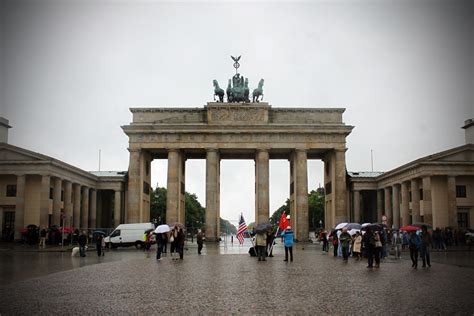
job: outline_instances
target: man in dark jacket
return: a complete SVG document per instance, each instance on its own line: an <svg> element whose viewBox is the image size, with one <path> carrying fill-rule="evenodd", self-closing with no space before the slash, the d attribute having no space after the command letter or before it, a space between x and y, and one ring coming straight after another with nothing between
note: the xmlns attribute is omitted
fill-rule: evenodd
<svg viewBox="0 0 474 316"><path fill-rule="evenodd" d="M430 268L431 266L430 261L430 257L429 248L432 243L432 239L430 234L428 233L427 226L423 225L422 228L421 244L420 253L422 260L423 264L422 267L426 267L426 263Z"/></svg>
<svg viewBox="0 0 474 316"><path fill-rule="evenodd" d="M203 247L204 237L204 236L201 230L199 228L197 235L198 254L200 255Z"/></svg>
<svg viewBox="0 0 474 316"><path fill-rule="evenodd" d="M86 250L87 238L85 232L83 232L79 237L78 239L80 255L81 257L85 257L86 255Z"/></svg>

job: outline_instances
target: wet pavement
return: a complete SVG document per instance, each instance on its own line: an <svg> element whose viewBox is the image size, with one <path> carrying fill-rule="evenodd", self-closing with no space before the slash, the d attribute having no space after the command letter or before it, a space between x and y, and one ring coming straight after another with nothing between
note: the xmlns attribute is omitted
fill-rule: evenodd
<svg viewBox="0 0 474 316"><path fill-rule="evenodd" d="M242 247L229 243L206 244L202 256L197 256L196 244L189 244L183 260L172 260L168 253L161 261L156 261L154 251L148 253L130 248L107 251L104 257L98 258L94 251L89 251L86 258L71 257L69 252L49 251L43 252L24 250L0 250L0 315L33 313L38 314L110 314L114 313L151 314L177 313L204 314L212 313L223 314L235 313L240 314L366 314L370 313L423 314L453 314L472 315L474 311L474 252L432 252L432 269L412 269L407 253L402 253L402 260L386 259L379 269L367 269L365 261L350 260L346 264L340 259L321 252L318 244L298 244L295 250L295 261L291 263L283 262L283 250L280 244L276 245L274 256L263 263L248 255L249 244Z"/></svg>

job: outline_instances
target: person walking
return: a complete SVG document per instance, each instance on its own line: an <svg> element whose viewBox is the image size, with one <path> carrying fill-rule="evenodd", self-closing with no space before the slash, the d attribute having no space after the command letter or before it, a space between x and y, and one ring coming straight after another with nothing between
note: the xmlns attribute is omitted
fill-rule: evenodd
<svg viewBox="0 0 474 316"><path fill-rule="evenodd" d="M87 238L85 231L83 231L83 233L79 236L78 240L80 256L83 257L84 257L86 256L86 252Z"/></svg>
<svg viewBox="0 0 474 316"><path fill-rule="evenodd" d="M350 243L352 239L349 233L348 232L346 227L344 227L340 236L339 235L339 240L341 244L342 253L343 257L343 259L346 263L348 260Z"/></svg>
<svg viewBox="0 0 474 316"><path fill-rule="evenodd" d="M96 241L96 249L98 257L100 257L102 255L103 251L102 245L103 241L103 236L101 234L97 234Z"/></svg>
<svg viewBox="0 0 474 316"><path fill-rule="evenodd" d="M423 264L422 267L426 267L427 264L429 268L430 267L431 267L430 261L430 257L429 248L432 243L432 240L431 236L428 231L426 225L423 225L422 227L421 244L420 253L422 260Z"/></svg>
<svg viewBox="0 0 474 316"><path fill-rule="evenodd" d="M266 261L265 257L266 239L266 232L260 232L256 234L256 243L257 251L258 261Z"/></svg>
<svg viewBox="0 0 474 316"><path fill-rule="evenodd" d="M164 237L167 234L161 233L157 233L156 235L157 251L156 258L157 260L161 260L161 255L163 251L163 248L165 240Z"/></svg>
<svg viewBox="0 0 474 316"><path fill-rule="evenodd" d="M333 249L333 256L336 257L338 256L338 239L335 231L331 234Z"/></svg>
<svg viewBox="0 0 474 316"><path fill-rule="evenodd" d="M170 245L170 252L172 258L173 256L173 255L176 250L176 246L177 238L178 228L176 227L174 227L171 231L169 239Z"/></svg>
<svg viewBox="0 0 474 316"><path fill-rule="evenodd" d="M202 229L198 229L197 238L196 236L197 240L198 250L198 255L201 255L202 247L203 249L204 236L201 230Z"/></svg>
<svg viewBox="0 0 474 316"><path fill-rule="evenodd" d="M184 253L185 235L183 229L184 228L179 228L177 234L177 236L175 240L176 243L175 248L179 255L179 259L183 261Z"/></svg>
<svg viewBox="0 0 474 316"><path fill-rule="evenodd" d="M287 262L288 260L288 251L290 255L290 262L293 262L293 250L294 238L294 234L291 228L291 226L287 226L286 230L281 234L282 238L284 238L285 256L285 260L283 261Z"/></svg>
<svg viewBox="0 0 474 316"><path fill-rule="evenodd" d="M398 259L402 258L401 257L401 253L402 245L403 243L402 238L399 231L397 231L395 237L395 257Z"/></svg>
<svg viewBox="0 0 474 316"><path fill-rule="evenodd" d="M356 234L354 240L353 252L355 257L356 257L356 260L360 260L361 258L362 239L360 232L356 232Z"/></svg>
<svg viewBox="0 0 474 316"><path fill-rule="evenodd" d="M418 261L418 253L420 246L421 242L420 238L414 230L410 235L409 240L409 244L410 256L412 263L412 268L413 268L417 269Z"/></svg>

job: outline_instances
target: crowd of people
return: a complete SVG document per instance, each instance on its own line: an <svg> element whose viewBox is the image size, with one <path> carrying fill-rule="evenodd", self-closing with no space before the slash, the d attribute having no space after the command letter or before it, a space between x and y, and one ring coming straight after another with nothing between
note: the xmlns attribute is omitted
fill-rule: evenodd
<svg viewBox="0 0 474 316"><path fill-rule="evenodd" d="M422 263L422 267L431 267L430 256L430 249L439 249L439 240L434 239L441 235L436 230L432 233L429 232L427 226L423 225L420 230L408 232L395 230L391 231L384 227L380 229L376 226L368 226L362 231L358 231L351 235L345 226L340 230L334 230L329 234L325 231L320 232L319 239L322 243L322 250L329 253L329 243L333 244L333 257L342 257L346 263L351 255L356 260L367 259L367 268L379 268L381 261L387 257L389 253L393 254L395 259L401 259L401 254L403 249L408 249L413 268L418 268L418 258L421 257Z"/></svg>

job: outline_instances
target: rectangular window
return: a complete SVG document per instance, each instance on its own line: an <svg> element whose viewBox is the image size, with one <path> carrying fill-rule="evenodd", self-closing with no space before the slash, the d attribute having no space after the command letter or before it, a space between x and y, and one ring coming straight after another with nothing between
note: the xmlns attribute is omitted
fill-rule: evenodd
<svg viewBox="0 0 474 316"><path fill-rule="evenodd" d="M423 189L418 190L421 191L419 193L420 197L420 201L423 200Z"/></svg>
<svg viewBox="0 0 474 316"><path fill-rule="evenodd" d="M333 183L329 182L325 185L325 191L326 195L331 194L332 192L332 184Z"/></svg>
<svg viewBox="0 0 474 316"><path fill-rule="evenodd" d="M464 185L457 185L456 188L456 197L459 198L465 198L467 197L466 186Z"/></svg>
<svg viewBox="0 0 474 316"><path fill-rule="evenodd" d="M469 223L468 214L467 212L458 212L457 217L458 225L459 229L466 229L469 227Z"/></svg>
<svg viewBox="0 0 474 316"><path fill-rule="evenodd" d="M53 188L50 187L49 198L49 199L53 199L53 190L54 192Z"/></svg>
<svg viewBox="0 0 474 316"><path fill-rule="evenodd" d="M7 185L6 188L6 196L9 197L16 197L17 186L15 185Z"/></svg>
<svg viewBox="0 0 474 316"><path fill-rule="evenodd" d="M150 191L150 186L147 182L143 182L143 193L149 195Z"/></svg>
<svg viewBox="0 0 474 316"><path fill-rule="evenodd" d="M412 202L412 193L413 192L409 191L409 202Z"/></svg>
<svg viewBox="0 0 474 316"><path fill-rule="evenodd" d="M61 190L61 201L64 201L64 190Z"/></svg>

